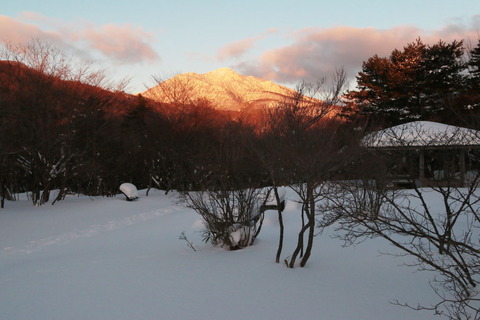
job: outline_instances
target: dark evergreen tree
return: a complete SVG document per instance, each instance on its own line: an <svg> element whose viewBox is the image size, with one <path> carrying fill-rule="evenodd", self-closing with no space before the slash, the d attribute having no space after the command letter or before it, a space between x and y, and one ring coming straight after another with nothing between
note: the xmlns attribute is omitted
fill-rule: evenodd
<svg viewBox="0 0 480 320"><path fill-rule="evenodd" d="M402 122L405 120L414 120L422 116L422 108L423 100L422 87L417 84L424 79L423 69L418 67L425 63L427 47L419 38L415 42L411 43L404 47L403 51L395 50L391 53L390 57L393 67L391 86L389 95L386 101L394 102L398 115L397 122Z"/></svg>
<svg viewBox="0 0 480 320"><path fill-rule="evenodd" d="M468 63L469 73L470 77L469 80L469 84L471 88L476 89L480 89L480 40L479 38L477 46L470 51L470 59Z"/></svg>
<svg viewBox="0 0 480 320"><path fill-rule="evenodd" d="M458 112L461 114L462 124L476 129L480 129L480 117L479 113L480 105L480 38L476 46L469 53L469 59L467 63L468 70L468 74L465 88L465 92L460 102L457 107Z"/></svg>
<svg viewBox="0 0 480 320"><path fill-rule="evenodd" d="M441 114L446 110L451 110L454 106L455 100L460 96L465 84L465 79L463 73L465 66L461 59L464 52L463 41L453 41L450 45L440 40L438 43L428 47L425 53L425 58L421 66L423 74L423 79L417 84L422 88L424 99L422 106L424 118L429 119L448 120L443 118Z"/></svg>
<svg viewBox="0 0 480 320"><path fill-rule="evenodd" d="M349 116L361 114L369 120L382 126L391 126L402 123L417 120L437 120L442 121L449 120L444 111L454 107L456 99L461 95L465 82L463 72L466 67L461 58L464 51L463 42L454 41L450 44L441 41L431 46L425 45L420 38L399 50L395 49L388 58L381 58L375 55L363 63L362 71L357 76L357 90L348 92L346 96L346 105Z"/></svg>

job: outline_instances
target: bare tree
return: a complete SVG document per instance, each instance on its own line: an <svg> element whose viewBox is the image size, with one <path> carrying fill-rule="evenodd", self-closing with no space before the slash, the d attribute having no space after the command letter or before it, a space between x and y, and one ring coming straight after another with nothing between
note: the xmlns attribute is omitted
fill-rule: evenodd
<svg viewBox="0 0 480 320"><path fill-rule="evenodd" d="M417 261L410 264L420 270L434 272L436 275L432 281L432 286L441 300L437 305L414 307L418 309L430 309L451 319L479 319L480 293L477 288L480 281L480 249L478 241L478 231L480 224L478 213L479 198L476 190L478 183L478 177L468 188L462 189L447 187L438 187L430 189L396 190L380 190L368 185L353 182L341 184L329 189L333 192L329 198L328 206L335 218L339 218L339 235L348 245L372 237L381 237L401 251L390 254L397 256L411 256Z"/></svg>
<svg viewBox="0 0 480 320"><path fill-rule="evenodd" d="M254 147L258 156L269 174L275 195L278 197L277 188L282 185L289 185L299 197L301 205L302 226L298 235L297 245L290 258L284 260L289 267L294 267L298 258L301 257L300 266L305 266L311 254L315 232L316 203L322 197L321 186L349 161L348 152L341 150L346 148L339 129L340 123L335 120L335 115L337 104L345 86L345 74L343 70L339 70L334 74L330 88L326 79L322 79L313 85L302 83L298 86L294 95L286 99L275 108L267 110L263 130L259 133L261 144ZM281 210L278 214L280 225L279 244L275 261L279 262L283 244L283 222Z"/></svg>
<svg viewBox="0 0 480 320"><path fill-rule="evenodd" d="M116 92L124 91L128 87L130 79L126 78L116 81L110 79L106 70L96 66L94 61L75 60L70 56L68 56L53 44L34 38L27 42L21 43L7 42L3 42L0 52L0 60L7 61L12 64L21 65L36 71L43 75L57 79L76 82Z"/></svg>

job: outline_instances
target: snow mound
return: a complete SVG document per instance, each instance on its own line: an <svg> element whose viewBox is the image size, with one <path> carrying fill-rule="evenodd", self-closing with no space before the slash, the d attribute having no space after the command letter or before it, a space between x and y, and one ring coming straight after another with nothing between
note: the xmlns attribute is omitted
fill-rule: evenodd
<svg viewBox="0 0 480 320"><path fill-rule="evenodd" d="M138 199L138 191L136 187L136 186L130 183L122 183L119 188L121 192L125 195L128 201L130 201Z"/></svg>

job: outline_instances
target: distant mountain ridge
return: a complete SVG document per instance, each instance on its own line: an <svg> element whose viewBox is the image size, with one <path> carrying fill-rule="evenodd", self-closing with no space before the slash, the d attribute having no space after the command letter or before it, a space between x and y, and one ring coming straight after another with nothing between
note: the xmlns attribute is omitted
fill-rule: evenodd
<svg viewBox="0 0 480 320"><path fill-rule="evenodd" d="M250 76L241 75L228 68L222 68L204 74L192 73L184 73L164 81L142 93L142 96L161 102L170 103L186 103L198 101L208 101L213 108L221 110L240 111L253 108L270 107L274 106L288 97L292 97L295 91L286 87L277 84L273 82L260 79Z"/></svg>

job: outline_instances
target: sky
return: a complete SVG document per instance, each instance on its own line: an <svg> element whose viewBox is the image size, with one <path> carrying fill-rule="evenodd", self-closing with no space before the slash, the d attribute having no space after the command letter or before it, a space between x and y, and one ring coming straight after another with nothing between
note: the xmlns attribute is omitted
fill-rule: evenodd
<svg viewBox="0 0 480 320"><path fill-rule="evenodd" d="M336 69L343 68L353 83L364 61L375 54L386 57L395 49L400 49L420 37L424 43L431 44L440 41L464 40L466 47L475 47L480 36L480 2L476 0L366 0L362 1L350 0L321 1L317 0L241 0L202 0L151 1L147 0L91 0L71 1L49 0L16 0L3 2L0 11L0 42L23 43L36 39L52 44L67 55L83 61L93 61L106 70L113 80L130 79L126 92L134 93L141 92L155 84L153 77L165 79L177 74L189 72L205 73L225 66L241 74L258 77L292 87L303 81L313 82L323 77L329 78Z"/></svg>

